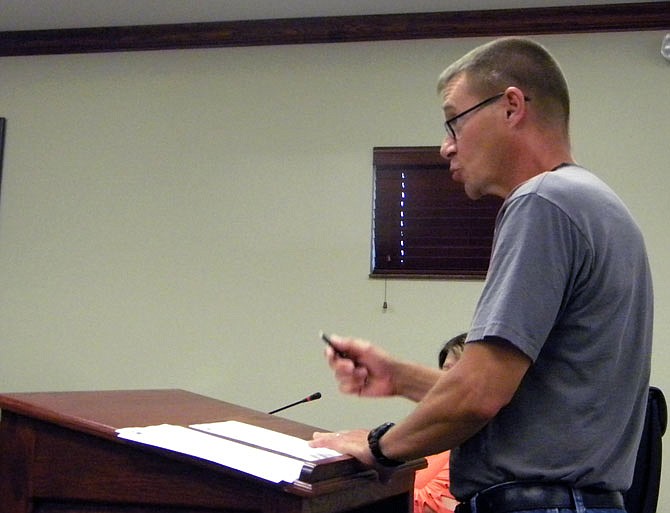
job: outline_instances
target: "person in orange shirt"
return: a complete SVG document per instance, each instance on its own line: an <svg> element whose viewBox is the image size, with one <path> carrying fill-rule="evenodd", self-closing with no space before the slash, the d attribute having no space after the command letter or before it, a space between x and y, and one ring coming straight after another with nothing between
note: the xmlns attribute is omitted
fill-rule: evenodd
<svg viewBox="0 0 670 513"><path fill-rule="evenodd" d="M441 453L425 457L429 466L416 472L414 490L414 513L453 513L458 502L450 492L450 473L449 464L450 450ZM459 359L463 350L467 333L462 333L446 342L438 357L439 367L443 370L449 370Z"/></svg>

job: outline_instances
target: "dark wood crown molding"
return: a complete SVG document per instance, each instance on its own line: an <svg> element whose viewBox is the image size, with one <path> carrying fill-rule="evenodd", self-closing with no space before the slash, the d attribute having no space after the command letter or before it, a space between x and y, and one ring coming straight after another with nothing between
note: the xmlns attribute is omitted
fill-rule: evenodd
<svg viewBox="0 0 670 513"><path fill-rule="evenodd" d="M475 36L535 35L542 34L656 30L670 29L670 1L563 7L377 15L277 19L177 24L0 32L0 56L17 56L80 53L135 51L300 44L470 37Z"/></svg>

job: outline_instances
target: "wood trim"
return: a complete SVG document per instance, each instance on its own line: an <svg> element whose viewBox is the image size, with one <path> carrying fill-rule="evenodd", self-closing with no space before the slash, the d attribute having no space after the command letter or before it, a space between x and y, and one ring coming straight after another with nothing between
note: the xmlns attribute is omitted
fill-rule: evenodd
<svg viewBox="0 0 670 513"><path fill-rule="evenodd" d="M373 147L373 161L375 166L388 167L401 167L410 165L419 166L438 166L446 169L449 162L440 156L440 146L414 146L412 147Z"/></svg>
<svg viewBox="0 0 670 513"><path fill-rule="evenodd" d="M670 29L670 1L563 7L512 9L379 15L276 19L199 23L0 32L0 56L13 56L206 48L397 40L540 34L659 30Z"/></svg>

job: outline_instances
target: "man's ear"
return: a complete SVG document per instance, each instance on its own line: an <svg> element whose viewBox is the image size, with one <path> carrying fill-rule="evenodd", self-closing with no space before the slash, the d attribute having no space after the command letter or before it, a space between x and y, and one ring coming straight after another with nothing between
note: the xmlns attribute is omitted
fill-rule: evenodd
<svg viewBox="0 0 670 513"><path fill-rule="evenodd" d="M511 121L515 116L521 119L525 113L526 109L526 102L524 93L518 87L508 87L504 94L506 105L506 118Z"/></svg>

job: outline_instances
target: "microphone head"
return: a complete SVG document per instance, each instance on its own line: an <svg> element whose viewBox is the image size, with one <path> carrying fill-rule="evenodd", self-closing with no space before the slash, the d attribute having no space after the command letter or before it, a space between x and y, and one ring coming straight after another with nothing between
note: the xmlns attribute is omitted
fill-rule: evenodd
<svg viewBox="0 0 670 513"><path fill-rule="evenodd" d="M268 414L273 414L279 412L297 405L316 400L321 398L321 392L316 392L305 398L277 409L268 412Z"/></svg>

